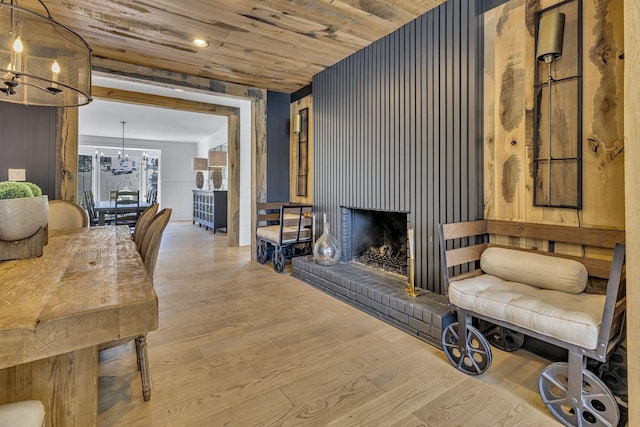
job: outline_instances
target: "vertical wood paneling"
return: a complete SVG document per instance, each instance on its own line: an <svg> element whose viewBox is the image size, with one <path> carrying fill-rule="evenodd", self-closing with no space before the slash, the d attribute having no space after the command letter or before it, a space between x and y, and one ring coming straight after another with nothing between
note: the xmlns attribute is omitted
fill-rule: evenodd
<svg viewBox="0 0 640 427"><path fill-rule="evenodd" d="M481 32L476 15L476 1L451 0L314 77L314 204L318 214L326 213L336 232L341 206L369 209L408 212L410 221L416 230L416 283L423 288L442 294L438 239L438 223L480 218L482 214L481 140L479 134L478 80L479 66L477 50Z"/></svg>

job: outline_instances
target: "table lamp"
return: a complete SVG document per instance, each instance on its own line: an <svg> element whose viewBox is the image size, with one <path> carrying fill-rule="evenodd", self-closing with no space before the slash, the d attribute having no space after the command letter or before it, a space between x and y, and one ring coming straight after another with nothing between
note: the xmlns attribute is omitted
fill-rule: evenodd
<svg viewBox="0 0 640 427"><path fill-rule="evenodd" d="M196 186L198 189L202 189L204 184L204 179L203 170L207 170L208 166L208 160L205 158L192 158L192 170L197 171L196 178Z"/></svg>
<svg viewBox="0 0 640 427"><path fill-rule="evenodd" d="M209 168L211 171L211 178L215 189L218 190L221 188L222 182L222 172L221 168L227 165L226 151L209 151L208 156L209 164Z"/></svg>

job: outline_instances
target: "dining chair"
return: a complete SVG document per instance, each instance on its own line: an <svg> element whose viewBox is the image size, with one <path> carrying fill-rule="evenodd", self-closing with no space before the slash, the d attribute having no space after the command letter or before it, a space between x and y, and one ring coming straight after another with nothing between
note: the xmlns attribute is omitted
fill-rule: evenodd
<svg viewBox="0 0 640 427"><path fill-rule="evenodd" d="M114 225L127 225L133 230L139 217L139 191L117 191L115 199L114 218Z"/></svg>
<svg viewBox="0 0 640 427"><path fill-rule="evenodd" d="M153 203L147 208L142 212L136 224L134 231L133 238L134 242L136 242L137 250L140 251L141 246L143 237L152 221L157 213L159 205L157 203Z"/></svg>
<svg viewBox="0 0 640 427"><path fill-rule="evenodd" d="M154 216L144 235L142 247L140 254L145 266L148 277L153 281L153 274L164 230L168 224L172 211L170 208L165 208ZM137 364L141 377L143 400L148 401L151 395L150 377L148 359L148 354L146 340L146 334L132 337L126 338L100 345L98 350L103 351L124 344L132 340L135 341Z"/></svg>
<svg viewBox="0 0 640 427"><path fill-rule="evenodd" d="M0 405L0 427L13 427L17 426L24 427L44 427L45 408L41 401L37 400L26 400Z"/></svg>
<svg viewBox="0 0 640 427"><path fill-rule="evenodd" d="M95 204L93 196L93 192L90 190L84 190L84 199L89 218L89 226L97 226L99 223L99 218L95 209Z"/></svg>
<svg viewBox="0 0 640 427"><path fill-rule="evenodd" d="M147 273L150 278L153 279L154 272L163 232L171 217L172 209L170 208L166 208L157 213L145 233L139 252L144 262Z"/></svg>
<svg viewBox="0 0 640 427"><path fill-rule="evenodd" d="M49 211L48 228L51 230L60 230L84 228L89 226L89 217L87 212L79 205L77 203L65 200L49 200Z"/></svg>

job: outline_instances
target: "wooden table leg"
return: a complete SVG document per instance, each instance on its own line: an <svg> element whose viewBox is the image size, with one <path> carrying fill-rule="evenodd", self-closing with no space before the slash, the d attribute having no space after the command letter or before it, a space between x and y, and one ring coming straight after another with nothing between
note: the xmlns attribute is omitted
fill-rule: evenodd
<svg viewBox="0 0 640 427"><path fill-rule="evenodd" d="M91 347L60 355L0 370L0 403L8 403L21 400L34 399L42 401L46 409L45 427L78 426L97 426L98 360L97 347Z"/></svg>

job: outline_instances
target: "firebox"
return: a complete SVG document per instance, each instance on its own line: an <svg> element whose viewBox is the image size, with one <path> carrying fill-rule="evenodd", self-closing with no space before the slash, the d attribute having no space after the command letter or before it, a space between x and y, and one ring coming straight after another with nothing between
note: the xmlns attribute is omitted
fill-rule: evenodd
<svg viewBox="0 0 640 427"><path fill-rule="evenodd" d="M340 232L342 248L341 262L358 262L368 266L389 272L407 276L407 228L408 224L406 212L368 210L356 208L341 207L341 228Z"/></svg>

